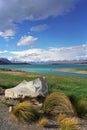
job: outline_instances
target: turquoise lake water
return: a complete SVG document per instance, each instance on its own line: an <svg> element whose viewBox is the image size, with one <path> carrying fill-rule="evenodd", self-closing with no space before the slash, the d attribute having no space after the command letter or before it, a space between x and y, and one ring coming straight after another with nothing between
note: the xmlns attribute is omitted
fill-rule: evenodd
<svg viewBox="0 0 87 130"><path fill-rule="evenodd" d="M66 72L61 72L55 71L55 69L59 69L62 68L60 69L65 68L87 68L87 64L77 64L79 65L75 64L65 64L51 65L45 64L47 65L41 64L42 65L38 64L40 65L33 64L35 65L31 65L25 64L27 65L0 65L0 68L6 68L16 70L20 70L28 72L32 72L46 74L50 74L61 75L76 76L83 77L87 77L87 74L78 74Z"/></svg>

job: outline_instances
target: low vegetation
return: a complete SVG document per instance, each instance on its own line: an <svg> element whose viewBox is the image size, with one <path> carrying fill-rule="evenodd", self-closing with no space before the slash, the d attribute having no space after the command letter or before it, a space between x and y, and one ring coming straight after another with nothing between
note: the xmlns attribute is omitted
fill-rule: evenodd
<svg viewBox="0 0 87 130"><path fill-rule="evenodd" d="M46 76L48 82L49 88L49 93L54 92L58 90L60 90L64 92L67 96L73 95L77 96L78 95L82 97L87 98L87 78L83 77L84 78L80 77L76 77L64 76L49 75L45 74L43 75ZM33 80L38 77L43 76L42 74L30 73L30 72L14 71L8 71L8 70L6 71L0 70L0 87L5 88L3 89L10 88L14 87L24 80L31 81L29 80Z"/></svg>
<svg viewBox="0 0 87 130"><path fill-rule="evenodd" d="M31 102L27 101L23 101L25 102L20 103L14 107L13 111L12 112L13 115L15 119L21 121L25 121L29 122L36 121L38 119L39 115L38 113L33 106Z"/></svg>
<svg viewBox="0 0 87 130"><path fill-rule="evenodd" d="M49 120L45 117L41 118L38 122L38 126L42 127L46 127L48 124Z"/></svg>
<svg viewBox="0 0 87 130"><path fill-rule="evenodd" d="M79 71L87 71L87 68L77 68L74 70Z"/></svg>
<svg viewBox="0 0 87 130"><path fill-rule="evenodd" d="M78 119L75 117L67 117L67 116L63 114L59 114L61 115L58 115L57 120L58 124L60 124L60 126L61 130L82 130L80 128Z"/></svg>
<svg viewBox="0 0 87 130"><path fill-rule="evenodd" d="M45 113L48 114L50 114L55 115L61 113L67 113L69 115L74 115L74 111L71 103L68 98L63 92L59 91L55 92L54 92L47 96L46 100L45 100L43 108Z"/></svg>
<svg viewBox="0 0 87 130"><path fill-rule="evenodd" d="M40 126L45 127L48 123L48 115L51 114L54 119L56 115L59 115L57 119L57 122L59 122L61 129L62 130L79 130L79 127L77 118L72 117L72 115L77 115L75 116L83 117L87 118L87 78L75 77L62 76L50 75L46 75L24 72L19 71L3 70L4 69L0 70L0 87L5 88L3 89L15 87L18 84L24 80L30 81L41 76L45 76L46 77L48 82L49 94L46 98L41 109L42 113L39 113L38 109L35 108L31 102L27 101L22 102L15 106L12 112L12 113L17 120L22 121L32 122L37 120L39 125ZM9 103L6 103L4 102L5 105L9 106ZM61 113L66 115L60 115ZM45 118L40 118L43 117Z"/></svg>
<svg viewBox="0 0 87 130"><path fill-rule="evenodd" d="M86 98L78 97L80 96L77 97L72 95L71 94L70 99L73 105L78 116L83 118L87 118L87 99Z"/></svg>

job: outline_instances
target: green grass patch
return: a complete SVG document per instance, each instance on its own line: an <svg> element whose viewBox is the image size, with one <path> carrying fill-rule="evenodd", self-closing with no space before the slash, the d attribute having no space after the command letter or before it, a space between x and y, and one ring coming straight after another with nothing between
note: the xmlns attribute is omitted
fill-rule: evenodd
<svg viewBox="0 0 87 130"><path fill-rule="evenodd" d="M75 95L78 96L76 95L81 96L87 98L87 78L79 77L64 76L47 76L49 87L49 91L50 93L53 92L57 91L58 89L62 90L65 94L69 96L71 95Z"/></svg>
<svg viewBox="0 0 87 130"><path fill-rule="evenodd" d="M78 116L80 117L87 118L87 99L79 96L78 97L76 96L71 95L70 98L71 101L75 109L75 111L76 111Z"/></svg>
<svg viewBox="0 0 87 130"><path fill-rule="evenodd" d="M67 96L73 95L76 96L80 96L86 98L87 98L87 78L81 77L75 77L67 76L49 75L45 74L43 75L46 76L48 83L49 89L49 93L54 92L60 90L64 92ZM14 87L24 80L30 81L41 76L43 76L42 74L31 73L27 72L15 71L7 71L9 70L5 71L1 70L0 73L0 87L1 87L5 88L3 89L10 88Z"/></svg>

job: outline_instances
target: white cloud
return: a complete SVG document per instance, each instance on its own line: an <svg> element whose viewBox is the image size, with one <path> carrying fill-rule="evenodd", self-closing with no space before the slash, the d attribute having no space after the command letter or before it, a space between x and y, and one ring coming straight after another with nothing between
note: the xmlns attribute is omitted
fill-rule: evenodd
<svg viewBox="0 0 87 130"><path fill-rule="evenodd" d="M0 54L8 53L8 51L7 50L1 51L0 49Z"/></svg>
<svg viewBox="0 0 87 130"><path fill-rule="evenodd" d="M4 38L5 40L9 40L9 38L13 38L15 34L15 31L14 31L10 29L8 30L3 31L5 32L1 31L0 32L0 36Z"/></svg>
<svg viewBox="0 0 87 130"><path fill-rule="evenodd" d="M38 38L31 36L22 36L18 43L17 42L17 46L22 46L29 45L35 42L35 40L36 42Z"/></svg>
<svg viewBox="0 0 87 130"><path fill-rule="evenodd" d="M48 27L48 25L46 24L41 24L43 25L39 25L31 27L31 29L29 30L34 31L43 31L47 29Z"/></svg>
<svg viewBox="0 0 87 130"><path fill-rule="evenodd" d="M87 59L87 44L83 45L69 47L53 48L45 49L47 50L43 49L37 49L39 48L35 49L31 49L22 51L17 51L9 52L15 56L11 59L14 59L24 61L50 61L65 60L73 60L77 59L75 60L83 59Z"/></svg>
<svg viewBox="0 0 87 130"><path fill-rule="evenodd" d="M51 17L55 17L59 15L61 15L65 13L70 11L78 1L79 0L10 0L9 5L7 0L0 0L0 30L9 29L9 28L14 29L16 25L15 22L20 22L27 19L28 20L42 20L47 18L51 16Z"/></svg>

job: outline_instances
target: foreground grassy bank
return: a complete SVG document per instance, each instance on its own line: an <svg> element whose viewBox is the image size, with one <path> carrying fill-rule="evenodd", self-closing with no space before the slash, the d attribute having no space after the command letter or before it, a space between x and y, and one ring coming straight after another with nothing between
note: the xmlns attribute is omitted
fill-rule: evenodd
<svg viewBox="0 0 87 130"><path fill-rule="evenodd" d="M55 122L60 126L61 130L66 130L64 129L71 130L80 130L81 125L78 117L83 118L86 120L87 118L87 93L86 95L87 89L87 78L74 77L64 76L47 75L32 73L20 71L7 70L3 69L1 70L0 71L0 87L3 87L4 89L14 87L18 84L24 80L30 81L41 76L45 76L46 77L48 82L49 92L48 96L41 102L40 101L40 105L35 105L33 101L32 103L32 99L30 100L20 102L13 107L12 113L11 113L15 120L20 121L25 121L30 123L32 122L39 123L37 124L41 127L49 126L50 118L51 117L53 121L57 121ZM10 103L6 101L1 103L5 104L3 105L9 106Z"/></svg>
<svg viewBox="0 0 87 130"><path fill-rule="evenodd" d="M3 89L14 87L22 81L25 80L29 81L39 77L42 76L46 76L48 82L49 88L49 92L53 92L58 90L58 89L63 91L66 95L71 96L71 95L78 96L82 97L87 98L87 78L77 77L62 76L50 75L45 74L43 75L44 74L29 73L30 72L17 71L7 70L1 69L0 72L0 87L5 88Z"/></svg>

